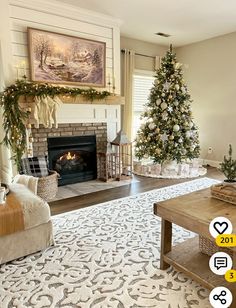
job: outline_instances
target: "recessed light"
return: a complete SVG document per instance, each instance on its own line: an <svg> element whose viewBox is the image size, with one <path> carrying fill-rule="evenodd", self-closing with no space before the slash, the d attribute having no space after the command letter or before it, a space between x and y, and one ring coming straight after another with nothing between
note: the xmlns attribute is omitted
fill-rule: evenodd
<svg viewBox="0 0 236 308"><path fill-rule="evenodd" d="M160 32L158 32L154 34L156 34L156 35L164 37L169 37L172 35Z"/></svg>

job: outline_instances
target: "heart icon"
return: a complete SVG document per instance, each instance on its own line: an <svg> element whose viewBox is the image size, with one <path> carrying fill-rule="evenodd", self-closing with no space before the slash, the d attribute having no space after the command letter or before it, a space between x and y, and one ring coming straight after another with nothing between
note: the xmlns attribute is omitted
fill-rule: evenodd
<svg viewBox="0 0 236 308"><path fill-rule="evenodd" d="M222 234L227 230L229 226L227 222L220 222L222 223L218 222L215 222L213 225L214 229L220 234Z"/></svg>

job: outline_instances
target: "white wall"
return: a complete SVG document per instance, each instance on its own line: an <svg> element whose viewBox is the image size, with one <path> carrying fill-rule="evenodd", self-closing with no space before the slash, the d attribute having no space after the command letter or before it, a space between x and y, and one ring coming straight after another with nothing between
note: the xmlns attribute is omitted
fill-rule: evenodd
<svg viewBox="0 0 236 308"><path fill-rule="evenodd" d="M222 161L223 155L228 153L228 144L232 143L235 159L236 157L236 131L235 127L236 111L236 32L178 48L176 49L179 62L186 63L188 67L185 71L184 76L189 88L192 97L194 101L193 105L193 114L200 130L201 157L207 160L214 161ZM208 146L213 148L213 154L207 154Z"/></svg>
<svg viewBox="0 0 236 308"><path fill-rule="evenodd" d="M109 105L77 104L63 104L58 111L58 123L99 123L104 122L102 123L107 123L107 136L109 141L111 141L115 138L117 133L120 129L120 105Z"/></svg>
<svg viewBox="0 0 236 308"><path fill-rule="evenodd" d="M137 53L148 55L153 57L158 56L162 57L168 49L168 47L157 44L150 43L130 38L126 37L121 37L121 49L129 49L133 50ZM154 66L155 62L153 58L136 55L135 58L135 67L136 69L145 70L154 70Z"/></svg>
<svg viewBox="0 0 236 308"><path fill-rule="evenodd" d="M22 60L26 60L27 66L27 76L29 76L28 54L27 27L31 27L40 29L50 31L101 41L106 43L106 75L115 76L116 84L116 93L120 93L120 31L119 29L120 21L111 18L107 16L82 9L63 4L54 0L39 0L35 1L27 0L9 0L9 7L10 30L8 34L10 39L9 53L12 54L12 65L14 68L14 75L12 79L16 78L16 67ZM1 27L1 31L8 31L7 27ZM2 1L6 3L7 0L0 0Z"/></svg>

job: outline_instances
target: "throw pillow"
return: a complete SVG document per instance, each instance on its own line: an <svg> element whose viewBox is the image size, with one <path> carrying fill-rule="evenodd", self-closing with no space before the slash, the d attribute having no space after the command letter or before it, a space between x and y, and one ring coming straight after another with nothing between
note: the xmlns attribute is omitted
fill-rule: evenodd
<svg viewBox="0 0 236 308"><path fill-rule="evenodd" d="M47 157L45 156L41 156L43 157L37 157L23 158L21 161L21 165L22 173L25 174L37 177L41 177L48 176L49 174L48 170Z"/></svg>

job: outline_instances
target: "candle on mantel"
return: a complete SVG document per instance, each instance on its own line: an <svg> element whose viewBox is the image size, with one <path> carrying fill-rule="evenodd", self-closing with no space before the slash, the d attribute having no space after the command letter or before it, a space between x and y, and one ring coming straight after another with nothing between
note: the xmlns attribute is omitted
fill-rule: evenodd
<svg viewBox="0 0 236 308"><path fill-rule="evenodd" d="M21 62L21 67L23 70L23 76L26 76L26 62L27 61L23 60Z"/></svg>
<svg viewBox="0 0 236 308"><path fill-rule="evenodd" d="M108 74L108 87L110 93L111 84L110 75L111 74Z"/></svg>
<svg viewBox="0 0 236 308"><path fill-rule="evenodd" d="M115 87L116 89L115 84L115 78L113 74L113 88L112 86L113 90L113 94L115 94Z"/></svg>

